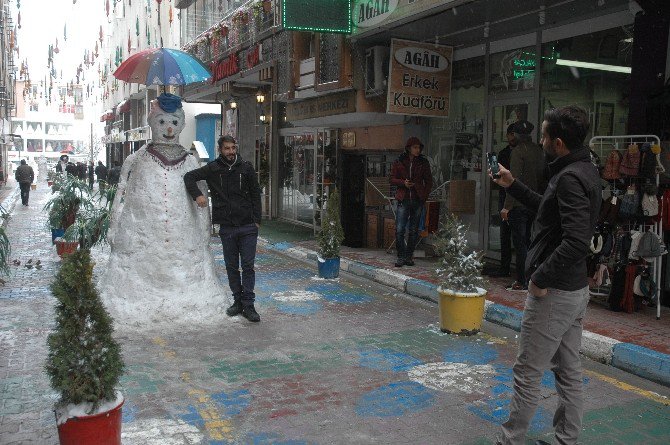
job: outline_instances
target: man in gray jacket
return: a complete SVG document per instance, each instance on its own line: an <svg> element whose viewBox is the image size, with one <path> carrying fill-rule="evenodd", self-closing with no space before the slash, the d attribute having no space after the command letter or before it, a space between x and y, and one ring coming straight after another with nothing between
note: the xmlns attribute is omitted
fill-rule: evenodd
<svg viewBox="0 0 670 445"><path fill-rule="evenodd" d="M515 144L510 157L509 169L513 176L535 192L540 193L544 192L544 155L542 149L529 137L535 126L528 121L522 120L510 125ZM503 208L500 213L503 224L508 224L515 250L516 274L516 281L505 289L513 291L527 291L528 280L524 268L528 247L530 240L531 225L535 217L534 212L523 205L510 194L506 194Z"/></svg>
<svg viewBox="0 0 670 445"><path fill-rule="evenodd" d="M27 164L25 159L20 160L20 165L15 172L15 178L19 184L20 189L21 193L21 198L23 206L28 206L30 190L31 185L34 180L34 172L32 168Z"/></svg>
<svg viewBox="0 0 670 445"><path fill-rule="evenodd" d="M525 266L526 273L530 278L523 316L517 359L513 369L514 379L514 394L510 407L510 417L502 426L498 444L507 445L525 445L525 435L536 409L540 394L540 383L545 370L550 369L554 372L560 402L554 417L555 444L576 444L580 432L583 412L582 366L579 354L583 319L589 299L586 260L598 217L601 201L601 187L599 173L591 162L589 149L583 145L589 128L588 113L575 105L546 111L542 128L542 146L549 159L551 178L543 195L538 194L513 177L509 170L500 167L500 178L494 181L525 206L537 213ZM535 444L547 443L539 440Z"/></svg>

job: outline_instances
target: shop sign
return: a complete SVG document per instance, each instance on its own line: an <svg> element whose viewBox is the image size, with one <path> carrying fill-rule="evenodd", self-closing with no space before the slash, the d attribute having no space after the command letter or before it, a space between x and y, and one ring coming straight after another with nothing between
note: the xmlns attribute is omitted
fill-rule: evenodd
<svg viewBox="0 0 670 445"><path fill-rule="evenodd" d="M451 82L453 47L396 39L392 39L388 94L387 99L387 113L423 116L448 116Z"/></svg>
<svg viewBox="0 0 670 445"><path fill-rule="evenodd" d="M215 83L219 80L223 79L239 72L239 60L237 54L233 53L226 58L213 63L210 66L210 70L212 74L212 78L211 83Z"/></svg>
<svg viewBox="0 0 670 445"><path fill-rule="evenodd" d="M352 113L356 111L355 102L355 92L341 93L318 97L302 101L287 104L286 113L287 120L291 121L328 116L346 113Z"/></svg>
<svg viewBox="0 0 670 445"><path fill-rule="evenodd" d="M246 56L246 65L247 69L256 66L261 60L261 44L253 46L249 51Z"/></svg>
<svg viewBox="0 0 670 445"><path fill-rule="evenodd" d="M357 0L352 13L352 20L355 26L359 28L366 28L377 25L388 19L390 15L394 12L398 5L398 0Z"/></svg>

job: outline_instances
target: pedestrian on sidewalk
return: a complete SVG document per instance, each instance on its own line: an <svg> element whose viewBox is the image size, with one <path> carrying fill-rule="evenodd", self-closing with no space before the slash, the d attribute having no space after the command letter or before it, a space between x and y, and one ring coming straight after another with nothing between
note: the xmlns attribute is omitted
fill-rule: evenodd
<svg viewBox="0 0 670 445"><path fill-rule="evenodd" d="M525 265L527 274L530 278L523 315L518 354L513 370L514 378L514 393L510 408L510 417L502 426L497 444L520 445L526 443L525 436L539 400L541 379L545 370L550 369L554 372L559 402L554 418L555 444L576 444L581 429L583 405L582 367L579 354L584 317L589 298L586 261L601 202L601 189L599 173L591 162L589 149L583 145L589 128L588 113L575 105L546 111L542 125L542 147L548 158L551 178L543 196L535 192L518 180L505 167L500 167L500 178L492 181L506 188L507 192L537 215L533 225L532 239ZM539 440L536 444L547 443Z"/></svg>
<svg viewBox="0 0 670 445"><path fill-rule="evenodd" d="M397 187L395 195L397 206L395 223L396 229L396 245L397 257L395 267L414 266L413 256L415 247L418 243L418 226L425 202L432 189L433 180L428 160L422 155L423 145L418 137L410 137L407 141L404 152L393 162L390 178L390 184ZM407 242L405 238L405 232L408 232Z"/></svg>
<svg viewBox="0 0 670 445"><path fill-rule="evenodd" d="M220 155L217 159L198 169L192 170L184 175L184 182L189 193L200 207L207 207L209 203L195 183L200 180L206 180L210 191L213 205L212 222L220 225L219 233L222 243L225 263L230 288L235 301L226 311L227 315L232 317L241 314L250 321L259 323L260 317L254 306L255 298L255 271L254 267L258 233L261 221L261 206L260 189L255 171L251 163L243 160L237 152L237 141L229 135L218 138L218 150ZM242 271L240 276L240 262Z"/></svg>
<svg viewBox="0 0 670 445"><path fill-rule="evenodd" d="M540 194L544 192L544 155L542 149L532 141L530 134L534 128L533 124L525 120L521 120L511 124L514 142L514 149L511 153L509 170L513 177L517 178L532 191ZM506 194L503 209L499 212L504 223L508 223L515 250L516 281L505 288L511 291L526 291L528 284L528 278L525 273L525 264L528 247L530 243L531 226L535 217L534 211L523 205L510 194Z"/></svg>
<svg viewBox="0 0 670 445"><path fill-rule="evenodd" d="M21 193L21 198L23 206L28 206L31 185L34 180L34 170L27 164L25 159L21 159L20 164L15 173L15 178L19 185Z"/></svg>
<svg viewBox="0 0 670 445"><path fill-rule="evenodd" d="M99 188L101 191L106 189L106 182L108 171L106 166L100 161L98 161L98 165L95 168L95 174L97 177L99 185Z"/></svg>
<svg viewBox="0 0 670 445"><path fill-rule="evenodd" d="M114 161L113 166L108 172L107 177L107 184L111 186L117 186L118 184L120 179L121 167L120 163L118 161Z"/></svg>

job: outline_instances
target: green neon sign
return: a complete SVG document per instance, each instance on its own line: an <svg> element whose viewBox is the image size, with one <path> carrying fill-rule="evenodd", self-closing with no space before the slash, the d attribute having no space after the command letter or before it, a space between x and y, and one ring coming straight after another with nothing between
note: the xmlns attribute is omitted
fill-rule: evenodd
<svg viewBox="0 0 670 445"><path fill-rule="evenodd" d="M352 33L351 13L352 7L352 0L283 0L282 26L286 29L327 33Z"/></svg>

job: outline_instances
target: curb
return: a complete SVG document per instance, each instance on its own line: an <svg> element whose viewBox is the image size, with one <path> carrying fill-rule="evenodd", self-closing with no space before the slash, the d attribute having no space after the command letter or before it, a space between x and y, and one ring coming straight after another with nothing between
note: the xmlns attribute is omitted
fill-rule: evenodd
<svg viewBox="0 0 670 445"><path fill-rule="evenodd" d="M581 353L592 360L609 365L643 378L665 385L670 387L670 355L658 352L641 346L623 342L588 331L583 331ZM341 259L341 270L380 283L416 297L437 303L439 297L436 284L406 276L397 272L346 259ZM505 326L519 332L521 328L522 311L486 300L485 319L490 322ZM317 253L312 250L303 248L286 242L272 243L259 236L259 243L266 248L306 262L316 261Z"/></svg>
<svg viewBox="0 0 670 445"><path fill-rule="evenodd" d="M20 189L16 188L3 200L0 204L4 210L7 214L7 218L2 218L2 222L0 224L1 227L5 227L9 218L13 211L16 203L20 195Z"/></svg>

